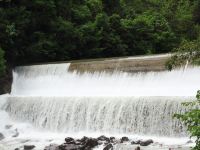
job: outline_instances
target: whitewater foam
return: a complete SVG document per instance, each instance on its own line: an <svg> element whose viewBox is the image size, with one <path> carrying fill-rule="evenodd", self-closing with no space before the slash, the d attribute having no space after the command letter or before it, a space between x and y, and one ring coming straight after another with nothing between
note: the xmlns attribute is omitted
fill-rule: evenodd
<svg viewBox="0 0 200 150"><path fill-rule="evenodd" d="M121 72L115 72L111 74L105 72L97 73L87 73L80 74L76 72L71 72L67 71L70 65L71 64L54 64L52 65L42 65L36 66L20 67L16 68L13 72L13 79L12 90L11 95L18 96L74 96L78 97L89 96L195 96L200 84L200 80L199 76L200 72L200 68L196 67L190 67L185 70L181 69L170 71L157 72L139 73L132 74Z"/></svg>

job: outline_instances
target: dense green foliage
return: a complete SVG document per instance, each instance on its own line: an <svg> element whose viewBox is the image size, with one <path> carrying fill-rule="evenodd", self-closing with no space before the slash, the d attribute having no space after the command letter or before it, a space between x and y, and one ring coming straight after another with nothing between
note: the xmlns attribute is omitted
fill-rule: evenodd
<svg viewBox="0 0 200 150"><path fill-rule="evenodd" d="M171 50L179 45L184 40L196 40L200 31L200 2L197 0L180 0L176 1L172 0L90 0L34 0L30 1L24 0L0 0L0 46L5 52L5 58L6 62L12 65L28 63L54 61L77 59L105 57L109 57L133 55L149 54L171 52Z"/></svg>
<svg viewBox="0 0 200 150"><path fill-rule="evenodd" d="M197 150L199 150L200 148L200 91L198 91L196 96L197 100L196 101L183 103L183 105L188 106L186 107L191 107L190 110L183 114L176 114L175 117L183 121L186 125L188 130L191 134L191 136L196 138L196 146L192 149Z"/></svg>
<svg viewBox="0 0 200 150"><path fill-rule="evenodd" d="M171 58L167 64L168 69L170 69L170 70L176 67L184 66L188 64L200 65L200 39L196 39L198 40L190 41L183 41L178 48L175 48L174 51L175 52L173 56Z"/></svg>
<svg viewBox="0 0 200 150"><path fill-rule="evenodd" d="M189 41L183 41L178 48L175 48L174 51L175 52L167 64L168 68L170 69L174 69L175 67L186 66L187 64L200 65L200 39L198 38L197 40ZM200 148L200 91L198 91L196 96L197 100L192 102L186 102L182 104L187 107L188 107L189 110L186 112L182 114L175 114L175 117L184 122L187 127L188 130L191 135L191 137L195 137L196 139L196 144L194 148L192 149L197 150L199 150Z"/></svg>

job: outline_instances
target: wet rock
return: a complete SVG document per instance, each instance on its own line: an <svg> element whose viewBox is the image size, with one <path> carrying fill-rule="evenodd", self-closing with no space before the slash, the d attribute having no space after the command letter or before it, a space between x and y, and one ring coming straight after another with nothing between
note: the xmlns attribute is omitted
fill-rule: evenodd
<svg viewBox="0 0 200 150"><path fill-rule="evenodd" d="M141 140L140 145L143 146L147 146L151 144L152 142L153 144L153 140L149 139L150 140L142 141Z"/></svg>
<svg viewBox="0 0 200 150"><path fill-rule="evenodd" d="M67 144L75 144L75 140L73 138L69 137L65 138L66 145Z"/></svg>
<svg viewBox="0 0 200 150"><path fill-rule="evenodd" d="M122 137L121 139L121 143L129 141L129 138L127 137Z"/></svg>
<svg viewBox="0 0 200 150"><path fill-rule="evenodd" d="M189 144L194 142L191 140L187 141L186 144Z"/></svg>
<svg viewBox="0 0 200 150"><path fill-rule="evenodd" d="M134 149L136 150L140 150L140 147L139 146Z"/></svg>
<svg viewBox="0 0 200 150"><path fill-rule="evenodd" d="M15 129L15 134L11 137L18 137L19 135L19 133L17 129Z"/></svg>
<svg viewBox="0 0 200 150"><path fill-rule="evenodd" d="M59 146L56 144L52 144L50 145L45 147L44 150L59 150Z"/></svg>
<svg viewBox="0 0 200 150"><path fill-rule="evenodd" d="M113 145L112 144L108 144L106 147L105 146L103 150L113 150Z"/></svg>
<svg viewBox="0 0 200 150"><path fill-rule="evenodd" d="M88 147L93 148L97 146L98 144L98 140L93 138L89 138L85 143L85 147Z"/></svg>
<svg viewBox="0 0 200 150"><path fill-rule="evenodd" d="M5 137L1 132L0 135L0 141L4 139Z"/></svg>
<svg viewBox="0 0 200 150"><path fill-rule="evenodd" d="M59 149L58 150L83 150L84 149L84 146L83 145L76 145L76 144L62 144L62 145L58 146ZM57 150L57 149L56 150Z"/></svg>
<svg viewBox="0 0 200 150"><path fill-rule="evenodd" d="M105 141L110 142L110 139L107 137L103 135L97 138L99 141Z"/></svg>
<svg viewBox="0 0 200 150"><path fill-rule="evenodd" d="M116 141L115 138L116 137L110 137L110 142L113 143Z"/></svg>
<svg viewBox="0 0 200 150"><path fill-rule="evenodd" d="M49 139L45 141L52 142L53 140L53 139Z"/></svg>
<svg viewBox="0 0 200 150"><path fill-rule="evenodd" d="M131 144L134 145L136 144L140 144L141 141L139 140L137 141L132 141Z"/></svg>
<svg viewBox="0 0 200 150"><path fill-rule="evenodd" d="M73 138L69 137L67 138L65 138L65 143L56 147L54 145L54 149L46 149L49 150L58 150L55 148L58 148L60 150L90 150L95 147L99 145L98 140L93 138L83 137L82 139L74 140ZM53 147L52 145L51 148ZM49 148L51 147L46 147Z"/></svg>
<svg viewBox="0 0 200 150"><path fill-rule="evenodd" d="M35 145L24 145L24 150L31 150L35 148Z"/></svg>
<svg viewBox="0 0 200 150"><path fill-rule="evenodd" d="M84 136L82 139L76 141L83 143L85 143L89 138Z"/></svg>
<svg viewBox="0 0 200 150"><path fill-rule="evenodd" d="M26 143L30 141L31 140L21 140L20 142L22 143Z"/></svg>
<svg viewBox="0 0 200 150"><path fill-rule="evenodd" d="M7 125L6 124L5 129L9 129L12 128L12 125Z"/></svg>

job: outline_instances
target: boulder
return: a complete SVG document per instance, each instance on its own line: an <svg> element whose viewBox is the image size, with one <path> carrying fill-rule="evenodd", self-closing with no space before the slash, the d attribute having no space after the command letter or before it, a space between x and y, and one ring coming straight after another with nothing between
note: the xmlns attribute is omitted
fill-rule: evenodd
<svg viewBox="0 0 200 150"><path fill-rule="evenodd" d="M115 138L116 137L110 137L110 142L113 143L116 141Z"/></svg>
<svg viewBox="0 0 200 150"><path fill-rule="evenodd" d="M113 145L112 144L108 144L107 146L106 144L106 148L105 146L103 150L113 150Z"/></svg>
<svg viewBox="0 0 200 150"><path fill-rule="evenodd" d="M84 146L83 145L76 145L76 144L62 144L62 145L58 146L59 149L58 150L83 150L84 149ZM57 149L56 150L57 150Z"/></svg>
<svg viewBox="0 0 200 150"><path fill-rule="evenodd" d="M140 144L141 141L139 140L137 141L132 141L131 144L134 145L136 144Z"/></svg>
<svg viewBox="0 0 200 150"><path fill-rule="evenodd" d="M85 147L93 148L97 146L98 146L98 140L93 138L88 138L90 139L87 139L84 145L85 145Z"/></svg>
<svg viewBox="0 0 200 150"><path fill-rule="evenodd" d="M56 144L52 144L50 145L45 147L44 150L59 150L59 146Z"/></svg>
<svg viewBox="0 0 200 150"><path fill-rule="evenodd" d="M1 132L0 135L0 141L4 139L5 137Z"/></svg>
<svg viewBox="0 0 200 150"><path fill-rule="evenodd" d="M121 143L129 141L129 138L127 137L122 137L121 139Z"/></svg>
<svg viewBox="0 0 200 150"><path fill-rule="evenodd" d="M35 145L24 145L24 150L31 150L35 148Z"/></svg>
<svg viewBox="0 0 200 150"><path fill-rule="evenodd" d="M13 125L5 125L5 129L10 129L12 126Z"/></svg>
<svg viewBox="0 0 200 150"><path fill-rule="evenodd" d="M140 150L140 147L139 146L134 149L136 150Z"/></svg>
<svg viewBox="0 0 200 150"><path fill-rule="evenodd" d="M77 142L84 143L90 138L84 136L84 137L78 140L77 141Z"/></svg>
<svg viewBox="0 0 200 150"><path fill-rule="evenodd" d="M105 141L110 142L110 139L107 137L103 135L97 138L99 141Z"/></svg>
<svg viewBox="0 0 200 150"><path fill-rule="evenodd" d="M191 140L187 141L186 144L189 144L194 142Z"/></svg>
<svg viewBox="0 0 200 150"><path fill-rule="evenodd" d="M69 137L65 138L65 143L68 144L75 144L75 140L73 138Z"/></svg>
<svg viewBox="0 0 200 150"><path fill-rule="evenodd" d="M73 138L69 137L65 138L65 143L56 147L53 149L46 149L49 150L56 150L58 149L54 149L58 147L59 150L90 150L95 147L99 145L98 140L93 138L89 138L84 136L82 139L79 139L75 141Z"/></svg>
<svg viewBox="0 0 200 150"><path fill-rule="evenodd" d="M147 146L151 144L152 142L153 144L153 140L149 139L150 140L142 141L141 140L140 145L143 146Z"/></svg>

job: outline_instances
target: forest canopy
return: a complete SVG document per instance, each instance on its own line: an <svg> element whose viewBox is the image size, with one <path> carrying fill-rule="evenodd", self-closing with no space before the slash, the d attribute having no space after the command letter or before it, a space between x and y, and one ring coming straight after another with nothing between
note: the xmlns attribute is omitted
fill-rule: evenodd
<svg viewBox="0 0 200 150"><path fill-rule="evenodd" d="M11 65L15 65L39 62L59 61L77 59L124 56L137 55L154 54L170 52L175 48L178 48L181 43L186 40L191 41L198 39L200 32L200 0L180 0L176 1L172 0L87 0L33 0L29 1L25 0L0 0L0 73L5 69L5 62Z"/></svg>

